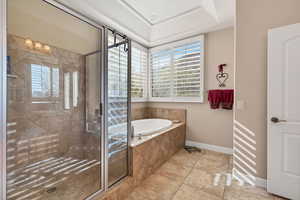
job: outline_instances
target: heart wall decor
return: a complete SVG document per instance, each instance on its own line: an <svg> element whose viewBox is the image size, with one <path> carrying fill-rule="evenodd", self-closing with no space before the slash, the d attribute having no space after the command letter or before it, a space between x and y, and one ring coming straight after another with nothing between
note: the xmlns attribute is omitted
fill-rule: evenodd
<svg viewBox="0 0 300 200"><path fill-rule="evenodd" d="M228 73L224 73L224 67L228 65L226 64L221 64L218 66L219 72L216 76L217 81L219 82L219 87L226 87L225 81L226 83L227 79L228 81L229 75Z"/></svg>
<svg viewBox="0 0 300 200"><path fill-rule="evenodd" d="M229 77L228 73L219 73L216 75L216 79L217 79L219 83L219 87L226 87L225 81L226 82L227 81Z"/></svg>

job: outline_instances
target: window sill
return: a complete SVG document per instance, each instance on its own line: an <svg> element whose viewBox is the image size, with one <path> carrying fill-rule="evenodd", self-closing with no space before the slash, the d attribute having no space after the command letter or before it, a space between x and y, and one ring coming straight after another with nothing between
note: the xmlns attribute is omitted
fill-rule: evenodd
<svg viewBox="0 0 300 200"><path fill-rule="evenodd" d="M199 97L195 98L152 98L132 99L131 102L134 103L145 103L150 102L172 103L194 103L203 104L205 103L203 97Z"/></svg>
<svg viewBox="0 0 300 200"><path fill-rule="evenodd" d="M204 102L202 97L199 97L195 98L151 98L147 101L150 102L154 102L171 103L196 103L203 104Z"/></svg>
<svg viewBox="0 0 300 200"><path fill-rule="evenodd" d="M144 103L148 102L148 99L144 98L140 98L142 99L133 99L132 98L131 103Z"/></svg>

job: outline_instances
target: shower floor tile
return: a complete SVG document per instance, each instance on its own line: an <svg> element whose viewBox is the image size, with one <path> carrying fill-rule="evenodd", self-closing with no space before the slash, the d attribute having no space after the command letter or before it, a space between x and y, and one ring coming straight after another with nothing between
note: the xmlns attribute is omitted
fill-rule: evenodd
<svg viewBox="0 0 300 200"><path fill-rule="evenodd" d="M237 181L231 180L232 161L232 157L224 154L205 150L200 153L199 152L189 153L182 149L163 165L151 176L132 192L126 200L283 200L283 198L277 197L267 193L263 188L255 187L248 185L241 186Z"/></svg>
<svg viewBox="0 0 300 200"><path fill-rule="evenodd" d="M66 187L66 183L70 184L72 181L72 188L76 186L83 187L81 182L86 179L88 184L92 177L96 177L100 174L94 173L100 170L100 161L94 160L83 160L70 157L50 157L50 158L36 162L21 168L18 168L8 173L7 196L7 200L40 199L51 199L49 197L45 197L45 195L48 195L48 191L55 189L53 192L57 189L58 191L67 192L62 190L71 189ZM50 197L55 199L55 194ZM97 191L97 188L93 190ZM79 179L79 181L74 181Z"/></svg>

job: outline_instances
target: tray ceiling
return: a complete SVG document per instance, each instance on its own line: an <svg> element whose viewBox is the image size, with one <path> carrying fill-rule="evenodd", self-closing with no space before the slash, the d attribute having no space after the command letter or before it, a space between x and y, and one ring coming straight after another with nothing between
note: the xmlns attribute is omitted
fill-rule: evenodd
<svg viewBox="0 0 300 200"><path fill-rule="evenodd" d="M98 22L108 25L126 34L133 39L149 47L181 39L199 34L234 26L234 18L235 0L108 0L57 0L61 2Z"/></svg>
<svg viewBox="0 0 300 200"><path fill-rule="evenodd" d="M129 10L133 12L140 17L147 23L150 25L153 25L167 21L177 17L179 17L186 14L190 12L198 9L202 7L202 1L200 0L191 0L187 1L177 0L150 0L152 1L146 0L120 0Z"/></svg>

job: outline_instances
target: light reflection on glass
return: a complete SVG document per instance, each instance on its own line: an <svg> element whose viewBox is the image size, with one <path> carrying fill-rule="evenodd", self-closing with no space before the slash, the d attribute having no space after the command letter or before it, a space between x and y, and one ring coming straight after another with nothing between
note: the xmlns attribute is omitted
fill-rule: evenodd
<svg viewBox="0 0 300 200"><path fill-rule="evenodd" d="M64 108L66 109L70 109L70 73L68 72L66 73L64 73Z"/></svg>
<svg viewBox="0 0 300 200"><path fill-rule="evenodd" d="M73 85L73 107L77 107L78 103L78 71L76 71L72 73Z"/></svg>
<svg viewBox="0 0 300 200"><path fill-rule="evenodd" d="M32 98L35 99L44 100L42 99L49 101L53 97L59 97L59 68L53 68L46 66L34 64L31 64L31 84Z"/></svg>

